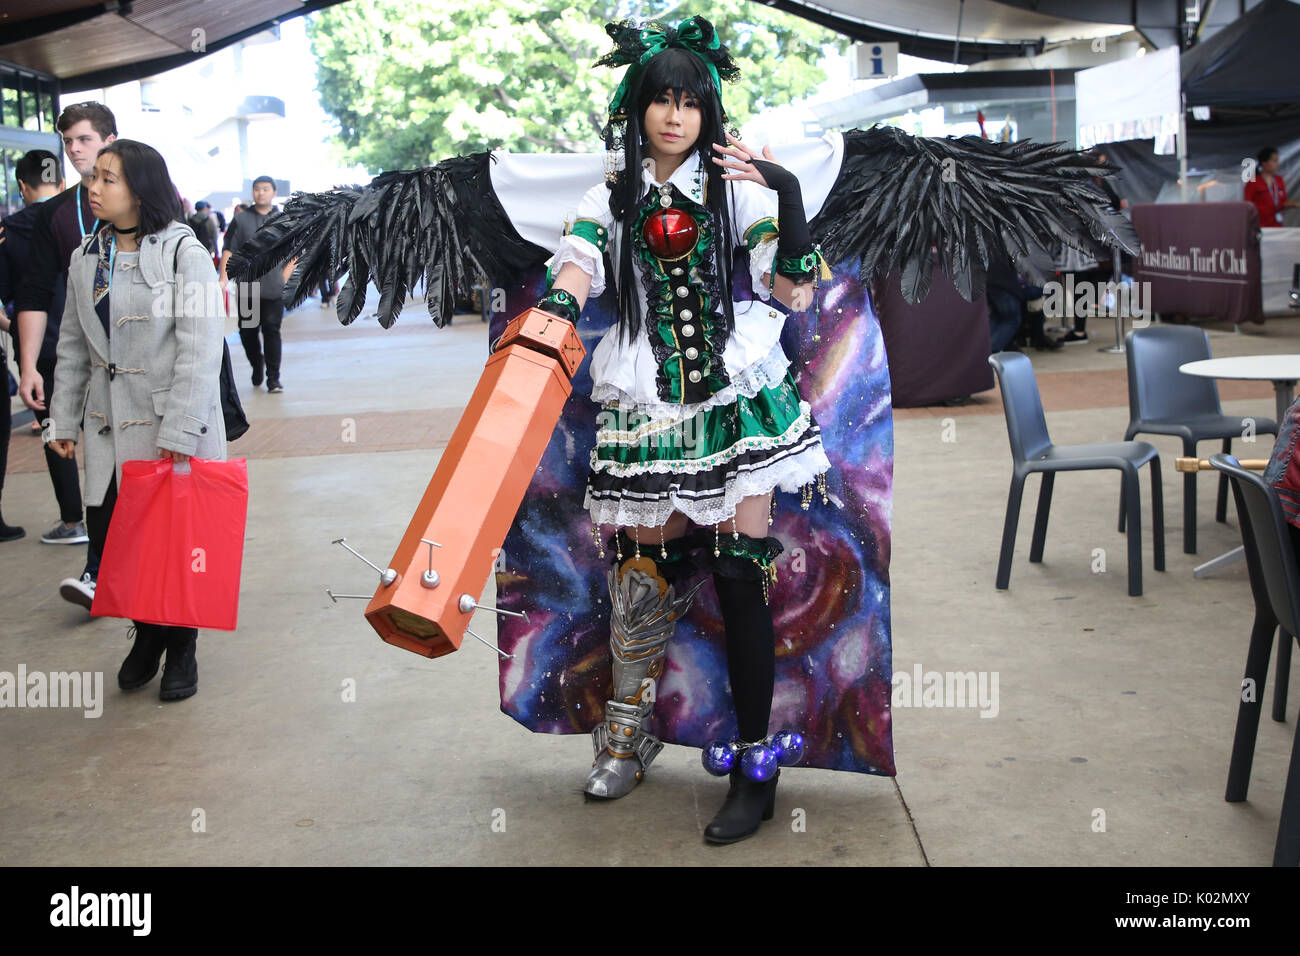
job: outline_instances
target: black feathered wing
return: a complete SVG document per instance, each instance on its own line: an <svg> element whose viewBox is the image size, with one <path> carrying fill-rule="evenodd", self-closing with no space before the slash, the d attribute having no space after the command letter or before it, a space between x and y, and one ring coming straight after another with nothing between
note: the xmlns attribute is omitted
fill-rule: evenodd
<svg viewBox="0 0 1300 956"><path fill-rule="evenodd" d="M367 285L372 281L381 292L377 318L384 328L392 326L412 289L423 281L430 315L439 327L450 323L457 298L468 297L482 279L497 280L541 263L551 253L519 237L492 189L489 170L490 152L449 159L429 168L383 173L366 186L339 187L325 192L297 194L228 261L227 273L237 279L258 276L297 257L298 262L283 294L287 306L297 306L327 278L336 280L346 273L349 279L339 293L337 312L344 325L353 322L364 308Z"/></svg>
<svg viewBox="0 0 1300 956"><path fill-rule="evenodd" d="M1053 144L992 142L975 136L940 138L915 137L889 126L844 132L844 152L839 173L822 208L810 224L812 234L831 263L860 257L862 279L881 278L899 269L903 295L912 304L921 301L930 289L933 247L960 294L970 302L983 295L989 261L1003 253L1025 274L1041 284L1046 279L1040 266L1063 244L1106 259L1114 246L1136 254L1139 241L1130 223L1116 208L1096 179L1116 171L1094 157Z"/></svg>

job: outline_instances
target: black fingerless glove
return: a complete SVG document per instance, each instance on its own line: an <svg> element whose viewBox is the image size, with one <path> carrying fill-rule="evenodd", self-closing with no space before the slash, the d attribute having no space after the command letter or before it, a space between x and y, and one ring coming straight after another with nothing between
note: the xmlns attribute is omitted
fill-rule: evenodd
<svg viewBox="0 0 1300 956"><path fill-rule="evenodd" d="M815 271L807 257L813 254L813 247L803 205L799 180L792 172L773 162L752 158L751 162L763 176L769 187L778 194L778 231L777 258L774 271L799 281L809 278Z"/></svg>

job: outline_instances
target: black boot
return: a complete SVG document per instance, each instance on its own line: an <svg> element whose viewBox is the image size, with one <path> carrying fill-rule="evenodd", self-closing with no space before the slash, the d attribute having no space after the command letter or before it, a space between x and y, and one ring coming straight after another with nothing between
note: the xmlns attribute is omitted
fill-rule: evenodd
<svg viewBox="0 0 1300 956"><path fill-rule="evenodd" d="M742 535L723 535L714 549L722 552L715 557L713 581L724 623L729 680L740 739L753 742L767 735L775 673L775 638L768 590L770 566L782 547L775 538L757 539ZM772 818L778 772L765 782L756 782L743 775L738 762L731 774L731 786L723 806L705 831L705 841L717 844L735 843L756 833L762 821Z"/></svg>
<svg viewBox="0 0 1300 956"><path fill-rule="evenodd" d="M728 844L740 841L754 834L760 827L762 821L770 820L774 814L775 793L780 771L776 771L772 778L764 782L755 782L744 776L738 765L730 776L730 788L724 804L704 831L704 837L707 842L717 844Z"/></svg>
<svg viewBox="0 0 1300 956"><path fill-rule="evenodd" d="M122 664L118 674L119 687L123 690L133 690L142 687L150 682L158 672L160 660L166 647L166 639L158 626L147 624L136 624L130 629L135 633L132 648Z"/></svg>
<svg viewBox="0 0 1300 956"><path fill-rule="evenodd" d="M171 628L167 638L167 654L160 687L160 699L165 701L185 699L197 693L198 671L195 653L196 647L197 631L189 628Z"/></svg>

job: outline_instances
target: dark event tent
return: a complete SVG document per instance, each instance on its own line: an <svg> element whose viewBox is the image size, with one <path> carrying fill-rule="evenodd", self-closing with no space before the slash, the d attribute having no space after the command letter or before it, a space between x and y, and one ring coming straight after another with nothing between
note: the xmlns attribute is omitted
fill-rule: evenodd
<svg viewBox="0 0 1300 956"><path fill-rule="evenodd" d="M1214 36L1184 54L1181 61L1182 81L1187 105L1252 109L1275 115L1279 112L1300 112L1300 57L1296 57L1296 44L1300 37L1300 5L1286 0L1266 0Z"/></svg>
<svg viewBox="0 0 1300 956"><path fill-rule="evenodd" d="M1269 145L1279 150L1282 177L1289 183L1300 179L1300 61L1293 49L1300 34L1300 4L1284 0L1266 0L1181 56L1181 69L1186 107L1210 106L1209 119L1187 118L1189 171L1207 172L1241 168L1242 161L1254 158L1259 149ZM1106 144L1104 151L1125 170L1120 174L1121 194L1133 201L1152 201L1163 185L1177 180L1177 163L1173 156L1154 156L1150 139Z"/></svg>

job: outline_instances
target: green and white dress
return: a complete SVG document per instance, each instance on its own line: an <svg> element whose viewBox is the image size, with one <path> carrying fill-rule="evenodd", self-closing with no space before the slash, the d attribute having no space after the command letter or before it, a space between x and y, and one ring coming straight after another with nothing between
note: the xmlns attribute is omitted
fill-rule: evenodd
<svg viewBox="0 0 1300 956"><path fill-rule="evenodd" d="M716 283L713 224L704 204L702 163L687 161L663 184L645 172L643 202L633 211L633 258L641 291L642 331L634 341L625 341L616 322L597 345L591 360L592 398L601 405L584 504L596 525L660 526L677 510L701 527L731 520L741 499L778 489L806 493L830 467L809 404L802 400L779 341L786 314L761 277L774 266L777 229L775 195L755 183L731 180L729 187L735 247L747 253L749 274L744 276L745 255ZM584 194L577 218L549 264L553 272L572 261L592 277L589 301L605 290L606 250L617 263L621 233L608 208L609 189L602 183ZM721 329L721 307L711 289L724 288L733 296L734 329Z"/></svg>

